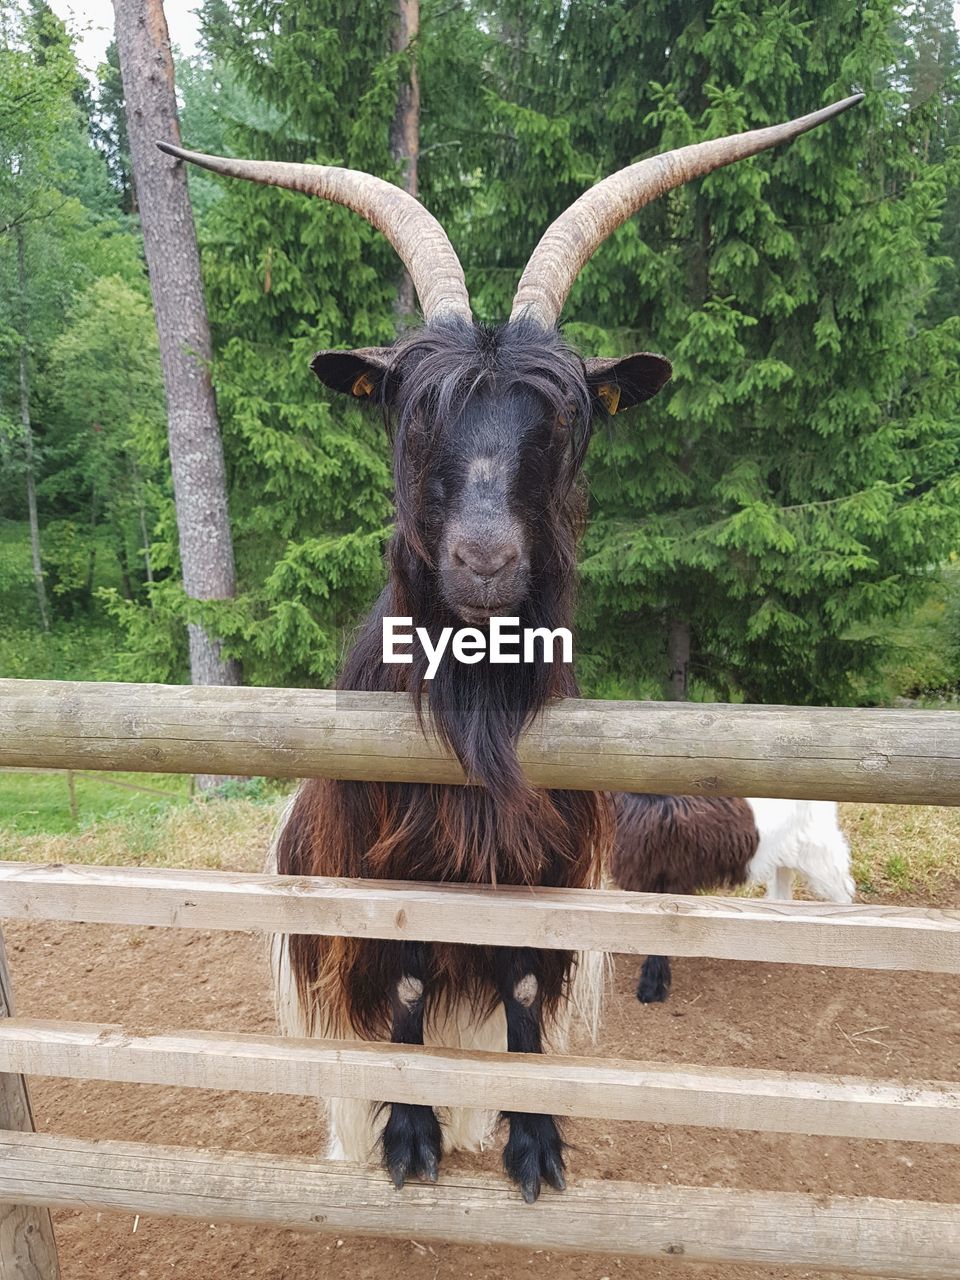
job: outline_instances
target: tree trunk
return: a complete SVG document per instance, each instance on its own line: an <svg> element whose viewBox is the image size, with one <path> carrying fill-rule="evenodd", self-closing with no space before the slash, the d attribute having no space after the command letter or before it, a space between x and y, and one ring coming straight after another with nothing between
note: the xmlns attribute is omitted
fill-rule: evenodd
<svg viewBox="0 0 960 1280"><path fill-rule="evenodd" d="M401 185L411 196L418 196L418 160L420 144L420 90L415 52L411 61L409 76L401 79L398 89L396 110L390 131L390 145L392 158L401 166ZM408 49L419 33L419 0L396 0L395 24L392 45L393 52L402 53ZM399 327L406 327L415 315L416 300L412 281L408 273L404 271L395 306Z"/></svg>
<svg viewBox="0 0 960 1280"><path fill-rule="evenodd" d="M150 548L150 539L147 526L145 506L141 497L138 502L139 525L141 536L141 544L147 584L152 586L154 581ZM151 595L150 604L152 609L155 606Z"/></svg>
<svg viewBox="0 0 960 1280"><path fill-rule="evenodd" d="M688 697L688 677L691 645L689 623L676 618L670 618L668 625L668 696L670 700L686 701Z"/></svg>
<svg viewBox="0 0 960 1280"><path fill-rule="evenodd" d="M86 605L91 601L93 592L96 558L96 535L99 512L97 488L95 482L92 487L89 524L90 534L90 548L88 556L88 565L86 582L84 592L84 601Z"/></svg>
<svg viewBox="0 0 960 1280"><path fill-rule="evenodd" d="M21 314L21 334L19 348L19 385L21 422L33 572L42 627L46 633L50 629L48 605L43 574L34 464L33 434L29 403L28 350L26 331L26 292L25 242L22 227L18 224L16 231L19 299Z"/></svg>
<svg viewBox="0 0 960 1280"><path fill-rule="evenodd" d="M184 589L195 600L228 599L236 594L235 566L228 516L224 458L210 373L211 346L195 232L183 163L161 153L155 144L158 139L180 144L170 43L161 0L114 0L116 29L132 163L161 350L168 419L168 434ZM197 623L188 624L192 684L227 685L240 683L239 663L221 659L220 642Z"/></svg>
<svg viewBox="0 0 960 1280"><path fill-rule="evenodd" d="M116 525L114 528L115 552L120 570L123 595L126 600L131 601L135 598L135 594L130 573L130 568L125 536L122 526Z"/></svg>

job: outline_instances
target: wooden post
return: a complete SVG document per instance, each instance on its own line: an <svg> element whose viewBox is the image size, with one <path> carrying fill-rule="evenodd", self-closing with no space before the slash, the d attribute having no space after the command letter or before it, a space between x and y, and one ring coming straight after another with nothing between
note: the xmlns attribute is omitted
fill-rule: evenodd
<svg viewBox="0 0 960 1280"><path fill-rule="evenodd" d="M71 819L75 824L78 820L78 808L75 781L75 772L72 770L67 770L67 778Z"/></svg>
<svg viewBox="0 0 960 1280"><path fill-rule="evenodd" d="M793 869L786 867L778 867L776 870L772 890L768 892L767 896L776 900L789 901L793 899L793 884L794 878Z"/></svg>
<svg viewBox="0 0 960 1280"><path fill-rule="evenodd" d="M24 1204L4 1203L0 1205L0 1280L59 1280L60 1273L51 1217L48 1209ZM32 1132L35 1128L26 1082L22 1074L0 1073L0 1129ZM11 985L2 933L0 933L0 1018L14 1017Z"/></svg>

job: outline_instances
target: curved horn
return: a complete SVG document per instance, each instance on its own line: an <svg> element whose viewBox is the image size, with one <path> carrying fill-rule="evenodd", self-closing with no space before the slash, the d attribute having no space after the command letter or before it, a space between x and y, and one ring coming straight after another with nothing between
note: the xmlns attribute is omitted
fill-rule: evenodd
<svg viewBox="0 0 960 1280"><path fill-rule="evenodd" d="M442 226L413 196L394 185L367 173L337 167L224 158L193 152L162 141L156 144L163 152L223 175L283 187L341 204L359 214L385 235L403 262L413 282L426 320L455 316L473 322L462 266Z"/></svg>
<svg viewBox="0 0 960 1280"><path fill-rule="evenodd" d="M552 223L537 245L524 270L514 299L511 320L530 315L549 329L557 321L568 294L579 272L604 240L643 206L674 188L728 164L789 141L859 103L865 95L857 94L791 122L687 146L647 159L618 171L583 194Z"/></svg>

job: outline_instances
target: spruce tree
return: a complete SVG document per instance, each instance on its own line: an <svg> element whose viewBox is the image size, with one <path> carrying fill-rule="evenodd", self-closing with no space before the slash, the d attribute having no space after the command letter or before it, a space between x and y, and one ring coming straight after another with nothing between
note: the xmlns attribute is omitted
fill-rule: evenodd
<svg viewBox="0 0 960 1280"><path fill-rule="evenodd" d="M796 116L858 88L868 92L862 107L786 149L719 172L642 211L603 246L577 282L565 311L565 333L586 355L657 349L674 360L675 381L657 401L598 430L589 461L593 517L585 548L580 668L589 692L684 694L806 701L861 699L893 618L916 602L957 537L957 329L946 296L944 197L952 199L950 77L917 102L914 81L932 65L923 39L944 20L942 0L864 8L846 0L788 8L765 0L684 0L676 5L510 0L501 5L424 3L415 49L391 51L393 8L364 4L208 0L204 10L207 69L197 66L185 102L208 146L255 157L349 164L396 180L402 176L389 142L398 93L415 57L422 94L419 190L460 251L478 317L503 321L524 262L548 223L588 186L619 167L671 146ZM381 424L314 387L307 363L315 348L385 342L394 335L397 264L384 240L351 213L295 194L193 175L215 340L215 369L231 477L241 595L216 626L235 641L253 681L326 682L335 671L344 629L375 595L389 510L387 448Z"/></svg>
<svg viewBox="0 0 960 1280"><path fill-rule="evenodd" d="M649 153L795 116L860 88L869 92L862 107L784 150L721 171L650 206L607 242L583 274L566 308L567 334L589 351L661 350L675 362L672 388L594 442L590 465L593 515L585 552L582 669L590 688L623 693L658 692L672 672L688 643L694 683L717 695L804 702L854 699L882 647L883 624L928 590L927 569L956 544L958 507L957 322L924 328L922 316L933 286L930 252L939 236L947 171L924 151L925 112L910 112L895 60L892 3L866 10L845 0L797 7L733 0L687 0L677 5L496 6L497 114L510 140L492 164L486 242L473 244L487 275L485 295L502 311L505 247L529 243L584 185Z"/></svg>

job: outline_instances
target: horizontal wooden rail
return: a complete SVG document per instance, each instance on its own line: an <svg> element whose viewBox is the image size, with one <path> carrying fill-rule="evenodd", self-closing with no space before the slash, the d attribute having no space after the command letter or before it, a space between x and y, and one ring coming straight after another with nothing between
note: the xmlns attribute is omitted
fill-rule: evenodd
<svg viewBox="0 0 960 1280"><path fill-rule="evenodd" d="M491 1111L517 1110L616 1120L871 1139L960 1144L960 1083L934 1084L656 1062L498 1053L345 1041L301 1040L259 1035L228 1035L195 1031L136 1037L113 1025L69 1023L18 1018L0 1022L0 1072L313 1097L330 1096L442 1106L472 1106Z"/></svg>
<svg viewBox="0 0 960 1280"><path fill-rule="evenodd" d="M960 1271L960 1206L923 1202L577 1180L561 1195L546 1192L535 1206L526 1205L501 1177L442 1172L439 1185L411 1184L398 1193L381 1170L300 1158L77 1139L0 1131L0 1200L77 1209L257 1223L299 1230L520 1246L526 1250L578 1251L701 1262L747 1262L775 1267L802 1267L915 1280L955 1280Z"/></svg>
<svg viewBox="0 0 960 1280"><path fill-rule="evenodd" d="M412 882L287 877L209 871L0 862L0 917L313 934L687 956L842 967L960 973L960 910L810 903L699 896L684 897L611 891L423 884Z"/></svg>
<svg viewBox="0 0 960 1280"><path fill-rule="evenodd" d="M529 778L538 785L569 788L960 804L960 712L565 700L550 708L524 736L519 755ZM392 781L463 782L460 767L436 742L420 733L409 698L399 694L269 689L0 680L0 765L292 777L313 776Z"/></svg>

